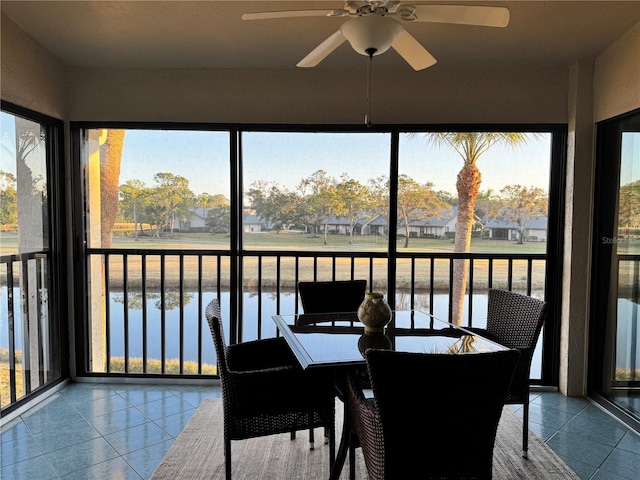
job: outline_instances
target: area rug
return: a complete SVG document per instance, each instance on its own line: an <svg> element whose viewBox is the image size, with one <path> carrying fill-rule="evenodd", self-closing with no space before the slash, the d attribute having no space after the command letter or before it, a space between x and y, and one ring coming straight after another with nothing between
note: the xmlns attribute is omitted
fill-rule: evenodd
<svg viewBox="0 0 640 480"><path fill-rule="evenodd" d="M269 479L298 480L326 480L329 476L329 447L321 442L323 432L319 429L316 433L316 448L312 452L309 448L307 432L298 432L297 439L291 442L289 434L278 435L232 442L232 476L234 480L246 479L251 480ZM194 414L152 475L151 480L174 480L178 479L201 480L224 480L223 425L222 399L206 399ZM521 455L521 442L522 422L506 407L502 414L494 451L493 478L503 480L529 479L562 480L580 479L560 458L535 435L530 434L529 459L523 459ZM368 479L361 451L357 448L356 467L356 479L363 480ZM342 424L342 403L336 403L336 426L339 431ZM341 478L347 480L349 468L347 459ZM340 431L335 435L339 439Z"/></svg>

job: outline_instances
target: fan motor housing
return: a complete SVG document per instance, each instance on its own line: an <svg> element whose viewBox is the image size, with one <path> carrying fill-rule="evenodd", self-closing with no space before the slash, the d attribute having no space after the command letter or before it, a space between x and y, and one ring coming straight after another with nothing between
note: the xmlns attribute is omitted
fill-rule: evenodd
<svg viewBox="0 0 640 480"><path fill-rule="evenodd" d="M374 51L373 55L379 55L387 51L396 38L404 31L404 28L396 21L391 18L376 14L372 14L351 19L341 25L340 30L341 34L348 40L354 50L360 54L366 56L371 56L369 52Z"/></svg>

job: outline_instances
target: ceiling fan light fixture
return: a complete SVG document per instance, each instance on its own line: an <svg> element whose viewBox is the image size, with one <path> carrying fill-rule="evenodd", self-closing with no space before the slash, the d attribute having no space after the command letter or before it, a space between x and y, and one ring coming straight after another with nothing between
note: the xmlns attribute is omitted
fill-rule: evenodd
<svg viewBox="0 0 640 480"><path fill-rule="evenodd" d="M395 40L405 30L399 23L392 19L381 15L368 15L354 18L341 25L340 30L341 34L348 40L354 50L358 53L365 56L379 55L387 51Z"/></svg>

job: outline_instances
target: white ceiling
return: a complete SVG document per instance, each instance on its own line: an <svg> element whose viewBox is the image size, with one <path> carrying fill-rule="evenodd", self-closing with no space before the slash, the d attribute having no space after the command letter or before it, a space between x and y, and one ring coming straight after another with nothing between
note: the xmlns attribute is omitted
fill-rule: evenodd
<svg viewBox="0 0 640 480"><path fill-rule="evenodd" d="M345 19L321 17L250 21L241 20L242 13L278 10L343 8L343 1L70 1L0 1L0 11L68 66L123 68L296 68L295 64L323 40L336 31ZM512 15L508 28L490 28L448 24L416 23L403 25L439 60L433 68L522 67L567 67L580 58L595 57L640 20L640 1L573 1L429 2L408 0L403 4L453 3L508 6ZM363 68L367 59L355 53L346 42L316 68ZM375 58L376 68L411 69L393 50Z"/></svg>

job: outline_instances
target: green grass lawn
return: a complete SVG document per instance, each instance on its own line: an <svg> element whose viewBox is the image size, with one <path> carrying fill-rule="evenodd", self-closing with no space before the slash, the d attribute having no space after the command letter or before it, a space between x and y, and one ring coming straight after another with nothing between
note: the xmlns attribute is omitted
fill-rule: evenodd
<svg viewBox="0 0 640 480"><path fill-rule="evenodd" d="M377 236L354 236L352 245L346 235L328 235L328 245L323 244L323 237L297 232L245 233L244 246L247 251L262 251L281 250L319 252L387 252L387 237ZM113 240L112 248L151 250L160 249L193 250L224 250L229 248L229 234L191 233L176 233L159 238L144 236L136 240L128 236L116 236ZM248 255L243 262L245 286L250 287L255 283L260 267L263 288L276 285L278 277L282 287L293 286L296 278L296 270L293 260L283 259L280 264L276 257L259 257ZM545 253L546 242L533 242L519 245L515 242L474 238L472 242L472 253ZM397 243L398 252L428 252L447 253L453 251L453 241L444 239L410 238L409 248L404 248L404 238L398 238ZM314 263L314 259L300 259L299 272L310 272L313 268L317 269L318 278L331 278L335 269L332 258L320 258ZM397 264L397 287L409 289L412 275L411 262L407 259L400 259ZM186 256L184 264L184 282L187 287L196 286L199 280L196 257ZM447 260L435 261L434 288L447 288L449 275L449 264ZM160 257L150 256L147 260L147 286L160 285ZM110 259L111 285L114 289L122 284L122 257L115 256ZM379 289L386 285L386 258L374 259L374 278ZM475 262L476 278L475 282L479 289L486 283L488 263L485 259ZM229 258L224 256L220 259L221 265L221 275L215 280L225 288L230 285L230 271ZM141 257L133 255L128 259L131 286L135 287L140 282L135 273L140 270ZM429 260L420 260L416 263L418 288L429 287L424 277L429 267ZM365 278L369 276L369 259L359 258L354 261L355 276ZM344 278L350 276L351 263L350 259L338 259L335 265L337 277ZM493 263L495 279L506 278L507 261L500 260ZM544 262L537 262L534 266L534 284L544 285ZM167 256L164 261L167 272L177 272L179 267L178 256ZM516 281L526 278L526 261L516 261L514 275ZM216 257L206 257L203 264L208 278L213 278L210 272L216 272ZM17 246L16 234L1 243L3 249ZM171 273L166 277L167 287L177 286L177 277Z"/></svg>
<svg viewBox="0 0 640 480"><path fill-rule="evenodd" d="M385 251L388 246L387 236L364 236L354 235L350 245L348 235L329 234L326 246L322 235L314 236L307 233L285 231L278 233L271 232L259 233L245 233L243 240L245 248L250 249L348 251ZM136 240L129 236L114 236L112 247L117 248L150 249L229 249L230 239L229 234L189 233L177 233L157 238L144 235ZM529 242L519 245L513 241L472 238L471 251L479 253L546 253L546 242ZM404 237L399 237L396 244L399 251L453 252L453 241L446 239L410 238L408 248L404 248ZM0 232L0 255L18 253L18 234L11 232Z"/></svg>
<svg viewBox="0 0 640 480"><path fill-rule="evenodd" d="M374 235L368 236L354 235L350 244L348 235L329 234L326 246L323 235L314 236L308 233L284 231L280 232L245 233L243 239L244 247L249 250L283 250L338 251L386 251L388 246L388 237ZM180 232L158 238L151 236L142 236L135 240L130 236L114 236L112 247L117 248L150 249L229 249L230 239L229 234L185 233ZM471 253L511 253L538 254L546 252L547 242L526 242L520 245L515 241L480 238L471 238ZM453 239L410 238L408 248L404 247L404 237L398 237L395 245L399 252L423 251L444 253L453 251ZM4 255L18 253L18 235L14 232L0 232L0 254ZM631 242L618 244L618 254L640 254L640 242Z"/></svg>
<svg viewBox="0 0 640 480"><path fill-rule="evenodd" d="M271 232L257 233L245 233L243 239L245 248L250 249L346 251L385 251L388 246L387 237L354 235L350 245L348 235L329 234L327 238L327 245L324 245L324 237L320 235L314 236L307 233L285 231L278 233ZM191 233L176 233L161 238L141 237L136 241L130 237L114 237L113 247L122 248L162 248L225 249L229 248L230 236L225 234ZM513 241L472 238L471 252L484 253L546 253L546 242L529 242L519 245ZM399 237L396 245L399 251L453 252L453 241L448 239L410 238L408 248L404 248L405 238Z"/></svg>

